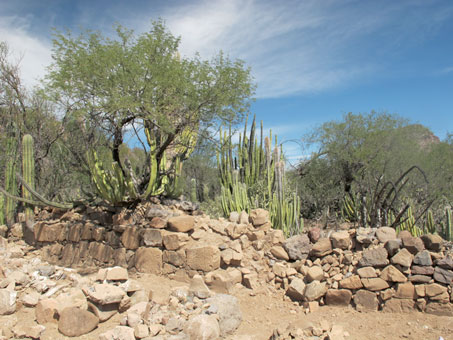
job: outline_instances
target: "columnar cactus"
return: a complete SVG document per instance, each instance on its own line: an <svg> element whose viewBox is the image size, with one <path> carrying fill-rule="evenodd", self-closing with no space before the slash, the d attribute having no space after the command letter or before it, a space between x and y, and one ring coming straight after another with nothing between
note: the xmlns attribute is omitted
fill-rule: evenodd
<svg viewBox="0 0 453 340"><path fill-rule="evenodd" d="M27 134L23 136L22 143L22 165L23 177L26 183L33 189L35 189L35 168L34 159L33 144L33 140L32 136ZM25 204L25 216L27 221L32 221L34 218L34 214L33 207L29 204ZM24 185L22 188L22 197L25 199L33 199L31 194Z"/></svg>
<svg viewBox="0 0 453 340"><path fill-rule="evenodd" d="M10 129L7 144L7 161L5 169L5 191L13 196L17 196L16 168L16 151L17 145L16 140L13 129ZM7 196L5 199L5 215L7 224L10 225L14 223L15 219L15 215L17 203L15 200Z"/></svg>

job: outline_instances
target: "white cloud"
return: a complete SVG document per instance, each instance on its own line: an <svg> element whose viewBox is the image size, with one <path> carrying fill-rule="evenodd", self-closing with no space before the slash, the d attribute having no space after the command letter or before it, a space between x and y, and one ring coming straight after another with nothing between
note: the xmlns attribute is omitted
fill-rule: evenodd
<svg viewBox="0 0 453 340"><path fill-rule="evenodd" d="M29 88L38 84L38 80L44 76L45 72L45 67L49 65L51 61L51 46L49 42L32 36L29 32L31 28L27 24L26 18L22 18L14 17L0 17L0 39L8 44L12 59L11 62L20 62L21 77L25 85Z"/></svg>
<svg viewBox="0 0 453 340"><path fill-rule="evenodd" d="M202 0L175 8L169 8L163 15L173 33L182 36L182 50L185 55L190 55L197 51L204 57L210 57L221 49L235 58L242 58L251 66L258 85L257 97L277 97L302 93L311 93L346 85L355 79L362 78L378 73L384 62L398 51L414 41L422 40L452 16L452 6L438 6L436 1L417 2L409 1L387 2L383 5L379 2L316 0L273 2L246 0L225 0L215 1Z"/></svg>

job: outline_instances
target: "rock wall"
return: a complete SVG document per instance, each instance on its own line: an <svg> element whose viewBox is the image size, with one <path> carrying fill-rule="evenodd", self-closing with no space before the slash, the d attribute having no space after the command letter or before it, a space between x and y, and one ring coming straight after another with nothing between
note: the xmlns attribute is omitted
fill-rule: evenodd
<svg viewBox="0 0 453 340"><path fill-rule="evenodd" d="M352 304L358 310L380 310L392 312L402 312L416 308L429 313L453 316L453 257L450 245L436 235L425 235L420 238L412 237L407 231L396 235L394 229L384 227L377 229L350 229L327 233L317 228L311 229L306 233L285 239L282 232L271 228L268 212L261 209L253 210L249 217L245 212L232 214L228 220L218 220L181 210L181 206L166 206L148 203L132 211L123 210L111 212L99 209L75 210L60 216L47 211L41 212L40 219L35 225L32 241L36 247L41 248L44 259L52 263L67 266L120 266L142 272L167 275L176 279L187 280L199 273L211 289L218 292L228 293L234 285L241 284L255 291L265 286L285 290L288 298L303 304L309 309L314 309L323 304L346 306Z"/></svg>

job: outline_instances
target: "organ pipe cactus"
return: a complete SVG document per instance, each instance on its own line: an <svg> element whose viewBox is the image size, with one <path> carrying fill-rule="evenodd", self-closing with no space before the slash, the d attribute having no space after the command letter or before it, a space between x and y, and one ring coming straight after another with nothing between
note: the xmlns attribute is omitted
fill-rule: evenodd
<svg viewBox="0 0 453 340"><path fill-rule="evenodd" d="M5 220L4 209L4 205L5 201L4 196L3 194L0 194L0 225L4 225L6 221Z"/></svg>
<svg viewBox="0 0 453 340"><path fill-rule="evenodd" d="M5 216L7 224L10 225L14 223L17 201L10 196L17 196L16 168L16 151L17 145L15 135L15 130L13 126L11 126L8 131L9 136L7 142L7 160L5 170L5 191L10 195L5 195Z"/></svg>
<svg viewBox="0 0 453 340"><path fill-rule="evenodd" d="M451 208L447 207L445 210L446 220L445 225L443 222L441 225L442 232L445 239L449 241L452 241L453 239L452 228L452 213Z"/></svg>
<svg viewBox="0 0 453 340"><path fill-rule="evenodd" d="M251 125L249 137L247 134L247 119L244 126L244 132L239 135L239 141L238 145L233 145L231 127L229 127L228 132L220 130L220 146L216 153L217 161L222 188L221 195L221 203L224 214L228 216L232 211L248 211L253 208L264 208L269 210L272 224L276 228L282 229L286 235L299 231L302 224L300 217L300 199L295 195L289 195L289 191L286 187L285 164L275 135L275 145L273 152L271 147L272 137L272 132L264 138L262 121L259 141L256 135L256 121L255 116Z"/></svg>
<svg viewBox="0 0 453 340"><path fill-rule="evenodd" d="M22 172L24 180L33 190L35 187L35 167L34 160L33 143L33 139L31 135L27 134L23 136L22 143ZM34 215L33 206L29 204L25 203L25 216L27 221L33 221ZM25 186L22 186L22 197L25 199L32 199L31 193L27 190Z"/></svg>

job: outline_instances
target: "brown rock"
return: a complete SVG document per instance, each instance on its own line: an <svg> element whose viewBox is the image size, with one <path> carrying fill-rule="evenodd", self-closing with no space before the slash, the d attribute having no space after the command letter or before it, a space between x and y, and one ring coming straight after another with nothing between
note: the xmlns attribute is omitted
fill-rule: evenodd
<svg viewBox="0 0 453 340"><path fill-rule="evenodd" d="M162 235L160 230L152 229L145 229L143 233L143 242L145 246L158 247L162 246Z"/></svg>
<svg viewBox="0 0 453 340"><path fill-rule="evenodd" d="M144 273L149 273L157 275L161 274L162 268L162 250L155 248L151 248L141 247L136 251L135 258L135 266L138 271Z"/></svg>
<svg viewBox="0 0 453 340"><path fill-rule="evenodd" d="M384 305L383 310L385 312L396 313L411 312L414 310L415 306L415 301L412 299L399 299L394 298L387 300Z"/></svg>
<svg viewBox="0 0 453 340"><path fill-rule="evenodd" d="M330 237L331 239L333 248L346 249L348 249L351 243L349 232L346 230L343 231L333 232Z"/></svg>
<svg viewBox="0 0 453 340"><path fill-rule="evenodd" d="M396 230L390 227L381 227L376 230L376 236L381 243L385 243L390 240L396 239Z"/></svg>
<svg viewBox="0 0 453 340"><path fill-rule="evenodd" d="M425 290L426 296L430 297L434 297L442 294L447 293L447 287L434 283L430 284L425 285Z"/></svg>
<svg viewBox="0 0 453 340"><path fill-rule="evenodd" d="M435 280L438 282L448 285L452 285L453 283L453 271L451 270L444 269L438 266L438 267L435 268L434 275L433 275Z"/></svg>
<svg viewBox="0 0 453 340"><path fill-rule="evenodd" d="M324 272L322 268L318 266L313 266L308 269L308 271L306 277L309 283L315 280L321 281L324 280Z"/></svg>
<svg viewBox="0 0 453 340"><path fill-rule="evenodd" d="M166 249L169 250L177 250L183 246L185 244L186 244L189 239L188 235L184 233L168 233L163 235L163 243Z"/></svg>
<svg viewBox="0 0 453 340"><path fill-rule="evenodd" d="M320 238L313 246L310 252L310 255L316 257L322 257L331 253L332 251L332 247L330 239L326 238Z"/></svg>
<svg viewBox="0 0 453 340"><path fill-rule="evenodd" d="M67 228L65 224L61 223L50 224L46 224L46 222L37 222L34 226L34 236L36 241L41 242L49 242L64 241L66 238Z"/></svg>
<svg viewBox="0 0 453 340"><path fill-rule="evenodd" d="M95 284L91 286L86 286L82 288L83 291L89 300L102 305L110 304L115 303L119 303L126 294L125 291L118 287L110 284Z"/></svg>
<svg viewBox="0 0 453 340"><path fill-rule="evenodd" d="M42 333L45 331L46 327L42 325L36 325L34 326L17 324L12 330L13 334L14 334L15 338L22 339L24 338L29 339L40 339Z"/></svg>
<svg viewBox="0 0 453 340"><path fill-rule="evenodd" d="M280 246L276 245L278 246L273 246L270 251L271 253L275 258L287 261L289 261L289 257L288 254L282 246Z"/></svg>
<svg viewBox="0 0 453 340"><path fill-rule="evenodd" d="M416 237L412 237L404 236L406 237L402 238L403 246L405 248L414 255L421 251L425 249L423 241L420 238Z"/></svg>
<svg viewBox="0 0 453 340"><path fill-rule="evenodd" d="M405 248L403 248L395 255L391 258L391 263L395 265L400 265L404 267L410 267L412 263L414 256Z"/></svg>
<svg viewBox="0 0 453 340"><path fill-rule="evenodd" d="M416 294L414 285L410 282L406 282L404 283L398 283L397 286L396 290L395 297L401 299L414 299L416 298Z"/></svg>
<svg viewBox="0 0 453 340"><path fill-rule="evenodd" d="M340 281L339 284L340 288L350 289L353 290L360 289L364 286L363 285L359 276L357 275L353 275L349 277Z"/></svg>
<svg viewBox="0 0 453 340"><path fill-rule="evenodd" d="M160 229L165 229L167 226L167 221L160 217L156 216L151 219L149 227L150 226L151 228Z"/></svg>
<svg viewBox="0 0 453 340"><path fill-rule="evenodd" d="M290 297L292 300L297 301L303 301L304 298L305 284L302 280L298 278L294 278L291 282L286 292L286 295Z"/></svg>
<svg viewBox="0 0 453 340"><path fill-rule="evenodd" d="M135 227L126 227L126 228L121 237L121 241L123 245L126 249L137 249L140 245L140 232L138 228L134 226Z"/></svg>
<svg viewBox="0 0 453 340"><path fill-rule="evenodd" d="M440 251L444 241L440 236L431 234L426 234L421 236L421 240L422 240L424 244L426 249L436 252Z"/></svg>
<svg viewBox="0 0 453 340"><path fill-rule="evenodd" d="M362 278L376 278L377 276L376 270L372 267L363 267L357 269L357 274Z"/></svg>
<svg viewBox="0 0 453 340"><path fill-rule="evenodd" d="M219 324L217 318L213 315L207 315L203 314L192 317L187 323L184 331L187 335L189 340L215 340L220 338L220 329Z"/></svg>
<svg viewBox="0 0 453 340"><path fill-rule="evenodd" d="M367 290L358 290L355 294L353 299L356 307L356 310L360 312L363 311L376 311L378 308L378 300L375 293L371 292Z"/></svg>
<svg viewBox="0 0 453 340"><path fill-rule="evenodd" d="M412 266L411 269L411 274L416 275L433 275L434 273L434 267L430 266Z"/></svg>
<svg viewBox="0 0 453 340"><path fill-rule="evenodd" d="M57 296L55 299L58 305L57 311L59 314L66 308L75 307L86 310L87 308L87 299L85 295L81 289L73 287Z"/></svg>
<svg viewBox="0 0 453 340"><path fill-rule="evenodd" d="M99 335L99 340L114 340L118 339L123 340L135 340L134 329L130 327L124 326L116 326L116 327L105 332Z"/></svg>
<svg viewBox="0 0 453 340"><path fill-rule="evenodd" d="M425 312L429 314L432 314L440 316L449 316L449 317L453 316L453 304L449 303L448 303L429 302L426 306Z"/></svg>
<svg viewBox="0 0 453 340"><path fill-rule="evenodd" d="M304 293L304 299L307 301L313 301L317 300L325 295L327 291L327 286L325 282L321 283L321 282L314 280L316 281L313 281L307 285L306 285Z"/></svg>
<svg viewBox="0 0 453 340"><path fill-rule="evenodd" d="M258 227L270 222L269 216L269 212L266 210L262 209L258 208L260 209L256 209L252 210L249 217L251 222L254 227Z"/></svg>
<svg viewBox="0 0 453 340"><path fill-rule="evenodd" d="M372 249L367 249L363 252L362 257L359 262L360 267L366 267L370 266L375 267L381 267L386 266L389 262L387 258L388 257L388 253L386 249L381 247L376 248Z"/></svg>
<svg viewBox="0 0 453 340"><path fill-rule="evenodd" d="M167 223L168 227L169 230L177 232L187 232L192 231L194 227L195 221L193 216L185 215L181 215L183 216L178 216L169 218Z"/></svg>
<svg viewBox="0 0 453 340"><path fill-rule="evenodd" d="M49 323L51 322L56 323L58 318L58 302L54 299L42 299L44 300L40 300L36 306L35 310L35 314L36 320L39 324L44 324Z"/></svg>
<svg viewBox="0 0 453 340"><path fill-rule="evenodd" d="M423 275L409 275L408 279L409 279L410 282L417 283L428 283L433 279L429 276Z"/></svg>
<svg viewBox="0 0 453 340"><path fill-rule="evenodd" d="M308 236L310 239L312 243L316 243L320 238L321 236L321 232L320 228L316 227L311 227L308 232Z"/></svg>
<svg viewBox="0 0 453 340"><path fill-rule="evenodd" d="M186 249L186 255L187 263L190 268L194 270L201 270L206 272L214 270L220 268L220 252L218 247L212 246L201 246L203 247L190 248Z"/></svg>
<svg viewBox="0 0 453 340"><path fill-rule="evenodd" d="M82 335L90 332L98 326L99 320L95 315L85 310L80 309L76 307L70 307L63 310L59 317L58 328L59 332L67 336L73 337Z"/></svg>
<svg viewBox="0 0 453 340"><path fill-rule="evenodd" d="M327 305L331 305L348 306L351 300L352 296L352 294L350 290L344 289L329 289L326 294L325 300Z"/></svg>
<svg viewBox="0 0 453 340"><path fill-rule="evenodd" d="M94 314L99 320L99 322L104 322L108 320L113 316L119 312L121 302L119 303L114 303L102 305L97 303L92 302L88 302L88 310ZM125 300L123 298L121 301ZM124 307L123 305L122 308Z"/></svg>
<svg viewBox="0 0 453 340"><path fill-rule="evenodd" d="M306 259L312 247L309 237L305 234L299 234L289 238L284 241L283 246L288 254L289 258L294 261Z"/></svg>
<svg viewBox="0 0 453 340"><path fill-rule="evenodd" d="M386 281L391 282L406 282L407 280L406 276L400 272L397 268L392 265L388 266L382 270L380 277L381 278Z"/></svg>
<svg viewBox="0 0 453 340"><path fill-rule="evenodd" d="M181 267L184 266L185 262L185 256L186 256L185 252L183 249L176 251L169 251L165 250L163 253L163 262L171 264L177 267Z"/></svg>
<svg viewBox="0 0 453 340"><path fill-rule="evenodd" d="M125 281L129 279L127 269L120 267L114 267L112 268L108 268L106 272L106 279L110 281Z"/></svg>
<svg viewBox="0 0 453 340"><path fill-rule="evenodd" d="M362 278L361 281L364 287L369 290L372 291L378 291L383 290L389 288L389 284L384 280L380 278Z"/></svg>

